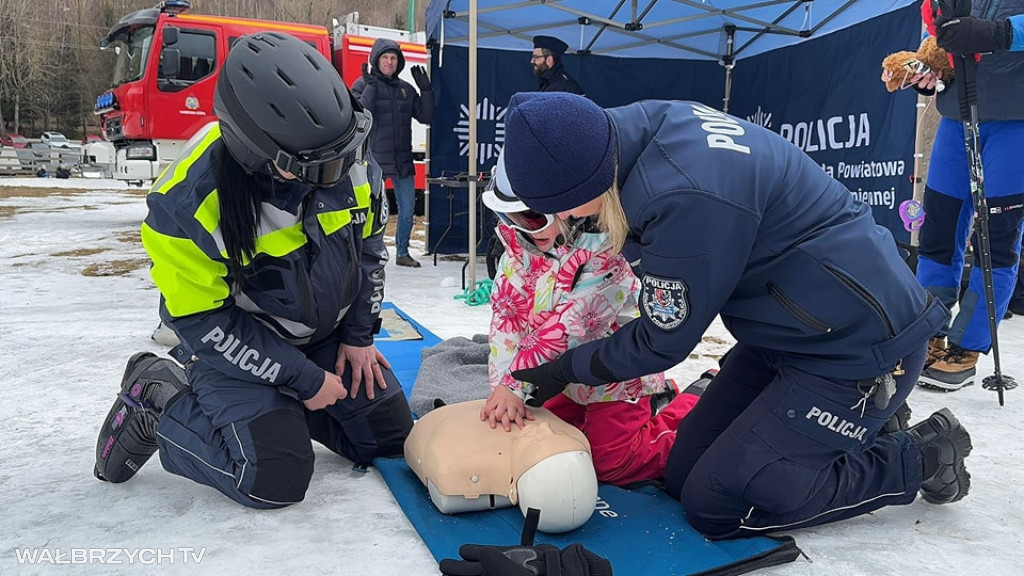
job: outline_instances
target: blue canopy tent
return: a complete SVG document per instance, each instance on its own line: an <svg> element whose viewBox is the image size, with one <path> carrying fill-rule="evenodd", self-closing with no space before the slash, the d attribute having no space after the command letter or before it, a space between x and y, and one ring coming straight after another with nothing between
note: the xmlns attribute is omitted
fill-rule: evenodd
<svg viewBox="0 0 1024 576"><path fill-rule="evenodd" d="M909 239L898 218L898 204L912 195L916 94L909 90L890 95L879 80L881 60L891 52L917 47L921 30L918 0L475 0L433 0L427 8L426 22L437 111L431 132L431 176L488 173L503 144L505 107L513 92L537 89L528 60L534 34L556 35L570 45L563 64L594 101L607 108L647 98L696 100L773 129L801 148L873 208L876 219L903 241ZM475 181L469 187L432 187L428 248L436 253L469 253L472 264L481 238L490 234L491 222L477 204Z"/></svg>

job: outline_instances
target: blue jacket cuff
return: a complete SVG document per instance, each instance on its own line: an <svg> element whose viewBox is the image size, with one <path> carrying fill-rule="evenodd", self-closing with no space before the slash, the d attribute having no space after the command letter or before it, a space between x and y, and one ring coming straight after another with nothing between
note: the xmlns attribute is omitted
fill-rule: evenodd
<svg viewBox="0 0 1024 576"><path fill-rule="evenodd" d="M1009 17L1009 21L1012 28L1012 42L1009 48L1010 51L1020 51L1024 50L1024 14Z"/></svg>

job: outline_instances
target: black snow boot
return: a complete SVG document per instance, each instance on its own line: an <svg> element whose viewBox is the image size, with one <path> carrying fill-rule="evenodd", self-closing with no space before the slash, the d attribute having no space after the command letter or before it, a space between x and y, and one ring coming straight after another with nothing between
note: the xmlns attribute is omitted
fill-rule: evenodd
<svg viewBox="0 0 1024 576"><path fill-rule="evenodd" d="M949 410L945 408L934 413L927 419L905 430L921 450L923 465L923 481L920 490L924 499L930 503L941 504L958 501L968 494L970 483L970 475L966 469L964 461L969 455L972 449L971 437L958 420Z"/></svg>
<svg viewBox="0 0 1024 576"><path fill-rule="evenodd" d="M682 391L683 394L688 394L701 397L718 373L718 369L710 369L701 374L699 379L690 384L687 388Z"/></svg>
<svg viewBox="0 0 1024 576"><path fill-rule="evenodd" d="M909 422L912 415L912 411L908 404L905 401L896 411L883 427L883 433L890 433L901 430L906 430L909 426Z"/></svg>
<svg viewBox="0 0 1024 576"><path fill-rule="evenodd" d="M97 445L97 457L94 473L101 480L117 483L129 480L157 449L156 428L160 415L172 398L188 387L184 370L172 360L158 357L148 352L140 352L133 355L128 361L121 384L121 391L109 412L101 428Z"/></svg>
<svg viewBox="0 0 1024 576"><path fill-rule="evenodd" d="M718 369L713 369L704 372L699 379L692 383L679 393L674 380L666 379L666 389L662 392L652 395L651 399L652 417L658 414L666 407L680 394L686 394L701 397L717 373Z"/></svg>

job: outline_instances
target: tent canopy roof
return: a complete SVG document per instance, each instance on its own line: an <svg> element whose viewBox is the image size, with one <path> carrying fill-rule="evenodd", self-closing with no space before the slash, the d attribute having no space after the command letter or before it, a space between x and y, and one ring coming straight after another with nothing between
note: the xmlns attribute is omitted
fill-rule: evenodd
<svg viewBox="0 0 1024 576"><path fill-rule="evenodd" d="M734 59L748 57L833 32L913 3L917 0L533 0L477 0L478 47L527 51L532 50L532 36L542 34L559 37L570 45L570 52L598 54L637 58L673 58L720 61L730 52L727 41L731 29L734 39L731 52ZM432 0L426 12L427 37L447 45L468 46L469 32L469 0Z"/></svg>

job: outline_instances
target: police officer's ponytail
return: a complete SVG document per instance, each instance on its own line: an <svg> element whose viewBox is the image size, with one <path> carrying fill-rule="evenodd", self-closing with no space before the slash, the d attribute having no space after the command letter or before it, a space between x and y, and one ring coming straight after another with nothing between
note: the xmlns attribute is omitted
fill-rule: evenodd
<svg viewBox="0 0 1024 576"><path fill-rule="evenodd" d="M219 198L220 219L219 224L221 234L229 261L228 268L235 281L240 285L244 283L243 272L244 263L255 255L258 227L258 219L262 200L272 196L274 182L269 174L256 174L250 175L244 167L228 153L223 143L218 143L212 153L212 160L218 167L215 177ZM273 170L268 162L265 169Z"/></svg>

